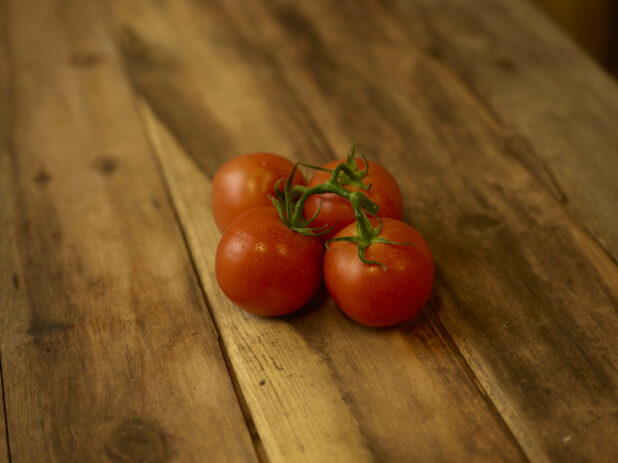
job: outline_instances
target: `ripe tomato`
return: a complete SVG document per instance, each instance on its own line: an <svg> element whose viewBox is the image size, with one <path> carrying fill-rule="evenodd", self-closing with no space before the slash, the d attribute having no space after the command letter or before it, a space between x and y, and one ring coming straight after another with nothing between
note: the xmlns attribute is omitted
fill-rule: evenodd
<svg viewBox="0 0 618 463"><path fill-rule="evenodd" d="M235 304L252 313L264 316L276 316L290 313L305 305L317 290L322 280L323 245L318 238L303 235L293 231L282 223L274 207L261 207L245 211L230 223L223 235L217 249L215 264L216 278L222 290Z"/></svg>
<svg viewBox="0 0 618 463"><path fill-rule="evenodd" d="M379 206L378 217L389 217L398 219L402 218L403 204L402 195L397 183L390 173L378 164L368 160L369 164L368 174L363 178L363 184L372 185L369 190L364 190L352 185L343 186L350 191L362 191L365 195ZM321 205L320 213L311 224L312 227L335 226L330 233L323 235L323 239L329 239L336 235L338 231L355 220L354 213L348 201L343 198L332 193L327 193L320 195L314 195L308 198L304 207L303 214L306 219L311 218ZM318 170L308 183L308 188L326 182L330 177L330 173ZM346 161L344 159L324 164L324 168L332 170L339 164ZM360 171L364 168L364 161L357 158L356 162Z"/></svg>
<svg viewBox="0 0 618 463"><path fill-rule="evenodd" d="M274 185L279 179L288 177L292 171L294 164L290 161L276 154L264 153L255 153L235 157L219 168L214 177L212 187L212 208L215 221L219 229L223 231L230 222L242 212L251 208L271 205L268 195L274 195ZM292 184L304 184L305 180L301 172L297 169Z"/></svg>
<svg viewBox="0 0 618 463"><path fill-rule="evenodd" d="M399 220L384 218L380 236L395 242L410 242L414 245L404 245L373 243L366 250L365 259L380 262L386 266L386 271L378 265L369 265L362 262L359 258L356 244L349 242L332 242L324 257L324 278L328 291L338 307L351 318L362 324L370 326L390 326L406 320L420 311L430 296L434 278L434 265L432 255L427 243L420 233L412 227ZM336 236L353 236L355 232L355 224L351 224L339 232ZM374 226L378 223L373 219Z"/></svg>

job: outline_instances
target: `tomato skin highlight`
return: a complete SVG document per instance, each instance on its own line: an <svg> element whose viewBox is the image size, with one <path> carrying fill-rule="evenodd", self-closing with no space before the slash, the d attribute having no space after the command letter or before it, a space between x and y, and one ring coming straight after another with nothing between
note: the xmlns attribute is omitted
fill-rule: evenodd
<svg viewBox="0 0 618 463"><path fill-rule="evenodd" d="M375 327L391 326L407 320L418 313L428 301L434 281L434 264L432 254L426 241L418 231L401 221L385 217L380 236L395 242L410 242L414 245L402 245L373 243L366 249L365 259L379 261L387 267L386 271L378 265L367 265L359 259L356 244L348 242L331 242L324 258L324 278L328 291L339 308L351 318L364 325ZM355 224L351 224L340 231L336 237L355 235ZM373 219L373 227L378 223Z"/></svg>
<svg viewBox="0 0 618 463"><path fill-rule="evenodd" d="M246 210L256 207L271 206L268 195L274 195L274 185L281 178L288 178L293 169L294 164L284 157L270 153L254 153L238 156L228 161L220 167L213 178L212 189L212 208L215 221L220 231L224 231L228 224L237 216ZM305 184L305 178L298 169L294 176L292 184Z"/></svg>
<svg viewBox="0 0 618 463"><path fill-rule="evenodd" d="M352 185L345 185L344 188L352 191L360 191L379 206L378 216L401 219L403 211L403 201L401 192L395 178L384 168L375 162L369 161L369 167L368 173L363 179L363 184L372 185L369 190L363 190ZM312 227L334 226L331 232L323 236L324 241L335 236L337 232L355 220L354 213L348 201L332 192L320 195L314 195L308 198L304 207L303 214L306 219L311 218L321 205L320 213L311 224ZM311 187L324 183L330 178L331 174L323 171L317 171L306 186ZM322 166L327 169L333 170L337 165L347 160L344 159L328 163ZM357 158L356 163L360 171L365 167L363 160Z"/></svg>
<svg viewBox="0 0 618 463"><path fill-rule="evenodd" d="M319 238L298 234L282 223L274 207L260 207L243 212L229 224L221 239L216 252L215 271L219 285L228 298L240 307L252 313L263 316L276 316L291 313L305 305L316 292L322 280L322 268L324 248Z"/></svg>

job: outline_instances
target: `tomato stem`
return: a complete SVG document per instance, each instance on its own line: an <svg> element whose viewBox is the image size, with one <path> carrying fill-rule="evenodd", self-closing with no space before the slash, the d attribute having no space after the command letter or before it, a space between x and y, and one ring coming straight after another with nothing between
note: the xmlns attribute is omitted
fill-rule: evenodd
<svg viewBox="0 0 618 463"><path fill-rule="evenodd" d="M368 190L372 185L365 185L361 180L367 175L369 168L369 163L364 155L358 151L365 164L364 169L359 170L355 157L357 153L357 145L353 144L347 156L346 161L339 164L332 170L317 167L305 164L297 163L283 186L283 193L280 189L280 185L283 179L279 180L275 186L277 198L270 197L283 223L291 229L302 234L312 236L320 236L330 232L332 227L314 228L310 226L319 213L322 204L309 220L304 219L303 210L306 201L311 195L331 193L342 197L349 202L354 212L356 224L356 234L353 236L333 238L325 243L327 250L329 242L340 241L354 242L358 248L358 254L361 261L369 265L379 265L386 271L386 266L380 262L366 259L365 254L367 249L371 244L376 243L399 245L410 245L414 243L399 243L388 240L379 236L382 228L382 221L377 215L380 207L360 191L350 191L343 186L351 184L363 190ZM331 173L331 177L324 183L310 188L302 185L292 186L292 179L299 164ZM379 223L374 228L366 213L378 218Z"/></svg>
<svg viewBox="0 0 618 463"><path fill-rule="evenodd" d="M297 163L283 186L283 192L280 191L280 185L283 179L279 180L275 186L276 198L270 197L282 220L289 228L302 234L318 236L328 233L333 228L311 228L310 225L317 215L319 211L309 220L305 220L303 216L303 210L306 200L311 196L317 194L333 193L344 198L349 201L355 211L365 209L371 214L377 214L379 206L362 193L348 190L342 186L352 184L364 190L368 190L372 185L365 185L361 180L368 174L369 164L364 154L359 153L365 164L364 169L359 170L355 158L357 145L353 144L347 156L346 161L339 164L332 170L330 179L324 183L311 188L300 185L292 186L292 179L296 170L301 163Z"/></svg>
<svg viewBox="0 0 618 463"><path fill-rule="evenodd" d="M377 243L397 245L413 245L416 243L406 242L395 242L379 236L383 225L382 221L378 216L378 225L373 227L369 219L362 209L353 206L355 214L356 224L356 233L354 236L334 238L328 241L349 241L357 244L359 259L364 263L370 265L379 265L384 271L388 270L386 266L380 262L366 259L365 255L366 251L372 244Z"/></svg>

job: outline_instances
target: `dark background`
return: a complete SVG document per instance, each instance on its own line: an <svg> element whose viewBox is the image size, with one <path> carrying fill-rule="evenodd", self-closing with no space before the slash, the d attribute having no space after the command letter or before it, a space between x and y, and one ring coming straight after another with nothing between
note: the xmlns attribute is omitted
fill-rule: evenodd
<svg viewBox="0 0 618 463"><path fill-rule="evenodd" d="M618 76L618 1L614 0L531 0L544 10L551 18L604 67L616 77Z"/></svg>

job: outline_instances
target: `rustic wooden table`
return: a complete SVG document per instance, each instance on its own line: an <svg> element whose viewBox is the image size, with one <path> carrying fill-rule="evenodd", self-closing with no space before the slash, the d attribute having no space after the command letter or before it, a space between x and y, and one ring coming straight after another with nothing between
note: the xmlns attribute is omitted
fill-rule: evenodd
<svg viewBox="0 0 618 463"><path fill-rule="evenodd" d="M0 255L2 419L0 423L0 462L179 461L359 462L450 461L618 461L618 322L618 86L527 2L507 0L275 1L108 0L0 0ZM344 155L352 141L368 141L367 154L387 166L399 179L405 199L405 218L427 237L437 262L436 282L431 301L419 317L392 329L366 329L340 314L323 290L302 312L282 319L261 319L237 309L221 293L214 278L213 258L219 235L210 212L210 190L213 173L227 158L262 149L319 164Z"/></svg>

